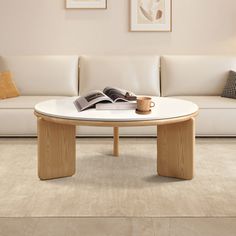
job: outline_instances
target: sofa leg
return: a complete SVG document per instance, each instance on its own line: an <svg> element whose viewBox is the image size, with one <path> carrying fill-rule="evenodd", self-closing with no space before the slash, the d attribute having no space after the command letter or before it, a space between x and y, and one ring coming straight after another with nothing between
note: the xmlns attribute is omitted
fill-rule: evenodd
<svg viewBox="0 0 236 236"><path fill-rule="evenodd" d="M76 146L76 138L75 140L76 132L76 127L72 125L67 125L50 122L46 121L41 118L38 118L38 174L40 179L43 180L65 177L74 175L75 171L75 160L76 154L75 150Z"/></svg>
<svg viewBox="0 0 236 236"><path fill-rule="evenodd" d="M119 155L119 127L114 127L113 142L113 155L118 157Z"/></svg>
<svg viewBox="0 0 236 236"><path fill-rule="evenodd" d="M195 136L195 129L194 120L192 117L190 120L173 124L163 125L158 126L158 139L157 143L158 149L157 148L158 153L157 158L157 171L160 176L174 177L188 180L192 179L194 174L194 158Z"/></svg>

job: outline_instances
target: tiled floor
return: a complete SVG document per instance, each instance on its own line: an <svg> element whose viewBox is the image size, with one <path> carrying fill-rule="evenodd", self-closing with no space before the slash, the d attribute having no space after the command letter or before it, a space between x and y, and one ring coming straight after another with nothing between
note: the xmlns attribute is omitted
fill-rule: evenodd
<svg viewBox="0 0 236 236"><path fill-rule="evenodd" d="M236 218L0 218L0 236L11 236L15 235L20 236L160 236L236 236Z"/></svg>

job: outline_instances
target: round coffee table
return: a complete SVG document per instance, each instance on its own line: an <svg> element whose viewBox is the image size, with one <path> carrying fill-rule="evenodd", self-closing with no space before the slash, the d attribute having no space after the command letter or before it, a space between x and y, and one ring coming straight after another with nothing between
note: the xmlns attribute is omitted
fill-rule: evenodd
<svg viewBox="0 0 236 236"><path fill-rule="evenodd" d="M160 176L173 177L184 179L192 179L194 170L195 125L195 117L198 113L198 109L197 105L189 101L171 98L159 97L151 97L156 105L152 110L152 113L148 115L142 115L136 114L134 110L102 110L90 109L82 112L78 112L73 103L76 97L64 98L66 99L50 100L40 103L35 106L35 114L38 119L38 174L40 179L44 180L71 176L75 174L75 165L76 155L75 151L76 143L76 126L101 126L114 128L114 147L113 152L115 156L119 156L119 127L144 126L156 126L158 131L157 148L157 171Z"/></svg>

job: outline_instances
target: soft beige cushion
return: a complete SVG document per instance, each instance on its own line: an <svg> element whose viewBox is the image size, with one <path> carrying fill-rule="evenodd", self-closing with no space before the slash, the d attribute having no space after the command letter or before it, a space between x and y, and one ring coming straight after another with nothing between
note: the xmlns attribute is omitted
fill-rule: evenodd
<svg viewBox="0 0 236 236"><path fill-rule="evenodd" d="M16 136L21 135L19 136L37 135L37 119L34 113L34 106L38 103L47 100L51 99L55 99L66 98L61 96L20 96L18 97L1 100L0 105L0 136Z"/></svg>
<svg viewBox="0 0 236 236"><path fill-rule="evenodd" d="M137 94L142 94L160 96L160 91L159 70L160 60L159 56L84 56L80 58L79 66L80 64L80 88L79 93L84 94L91 90L96 90L94 89L103 90L107 86L112 86L126 89L132 91Z"/></svg>
<svg viewBox="0 0 236 236"><path fill-rule="evenodd" d="M222 97L218 96L174 96L177 98L186 100L191 101L195 103L199 106L200 110L199 109L199 114L196 118L196 134L204 136L236 136L236 127L235 123L236 117L236 100Z"/></svg>
<svg viewBox="0 0 236 236"><path fill-rule="evenodd" d="M78 56L8 56L6 57L2 57L4 62L9 69L12 73L14 79L22 95L58 95L73 96L78 94Z"/></svg>
<svg viewBox="0 0 236 236"><path fill-rule="evenodd" d="M19 96L19 97L7 99L5 100L1 100L0 105L0 109L34 109L35 105L40 102L52 99L57 99L66 98L63 96Z"/></svg>
<svg viewBox="0 0 236 236"><path fill-rule="evenodd" d="M228 73L231 70L236 70L236 57L226 56L163 56L161 59L161 73L162 95L165 96L185 96L183 95L192 96L199 95L203 96L208 95L217 96L221 95L227 79Z"/></svg>
<svg viewBox="0 0 236 236"><path fill-rule="evenodd" d="M0 72L0 99L10 98L19 96L20 94L13 80L12 81L11 73L9 72Z"/></svg>
<svg viewBox="0 0 236 236"><path fill-rule="evenodd" d="M186 100L191 101L197 104L199 108L206 109L216 109L214 108L223 109L235 109L235 114L236 112L236 100L222 97L220 96L175 96L175 98L183 99Z"/></svg>
<svg viewBox="0 0 236 236"><path fill-rule="evenodd" d="M37 120L32 109L0 109L0 137L3 136L18 136L32 135L36 136L37 134Z"/></svg>

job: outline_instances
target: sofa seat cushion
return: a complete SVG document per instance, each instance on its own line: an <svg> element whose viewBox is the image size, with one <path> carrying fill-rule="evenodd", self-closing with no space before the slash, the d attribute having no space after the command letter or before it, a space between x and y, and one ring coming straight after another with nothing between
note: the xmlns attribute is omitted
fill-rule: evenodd
<svg viewBox="0 0 236 236"><path fill-rule="evenodd" d="M194 102L200 107L199 114L196 118L196 134L199 136L236 136L236 127L235 123L236 117L236 99L225 98L218 96L175 96L175 98L183 99Z"/></svg>
<svg viewBox="0 0 236 236"><path fill-rule="evenodd" d="M0 136L33 136L37 135L37 120L34 114L34 106L38 103L47 100L51 99L55 99L66 98L63 96L18 96L20 97L6 99L4 100L0 100Z"/></svg>
<svg viewBox="0 0 236 236"><path fill-rule="evenodd" d="M187 100L188 100L197 104L200 109L236 109L236 100L234 99L226 98L218 96L173 96L176 98Z"/></svg>
<svg viewBox="0 0 236 236"><path fill-rule="evenodd" d="M18 97L6 99L0 101L0 109L34 109L34 107L37 103L48 100L53 99L65 98L65 96L20 96Z"/></svg>

